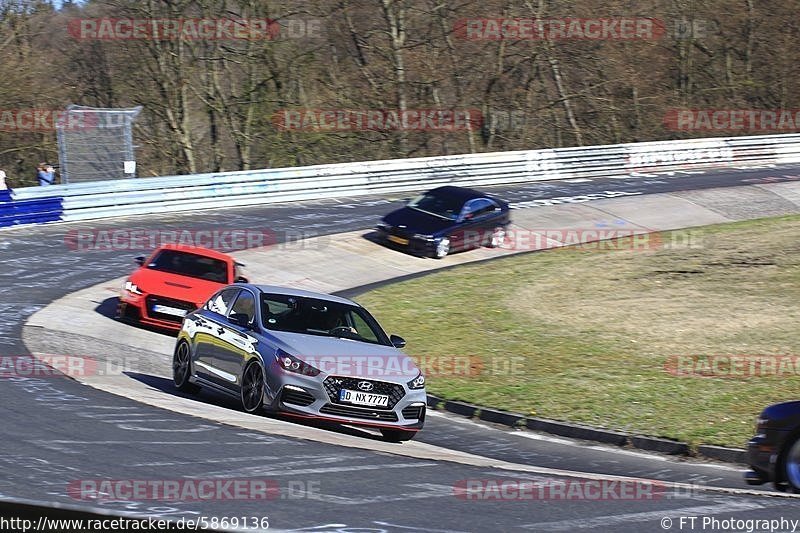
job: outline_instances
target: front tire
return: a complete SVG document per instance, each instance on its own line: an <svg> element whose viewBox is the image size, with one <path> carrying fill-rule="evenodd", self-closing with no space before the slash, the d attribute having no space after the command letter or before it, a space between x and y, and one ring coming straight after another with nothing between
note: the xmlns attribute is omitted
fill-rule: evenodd
<svg viewBox="0 0 800 533"><path fill-rule="evenodd" d="M264 396L264 373L261 367L258 363L253 362L246 367L243 374L240 391L242 407L245 412L252 414L258 411L263 406Z"/></svg>
<svg viewBox="0 0 800 533"><path fill-rule="evenodd" d="M438 259L442 259L448 255L450 251L450 239L445 237L441 239L436 243L436 247L434 253L434 257Z"/></svg>
<svg viewBox="0 0 800 533"><path fill-rule="evenodd" d="M496 227L491 234L490 239L488 245L489 248L497 248L501 246L505 243L506 235L506 231L504 227Z"/></svg>
<svg viewBox="0 0 800 533"><path fill-rule="evenodd" d="M181 341L176 347L173 357L173 381L176 387L179 391L191 394L197 394L200 390L199 386L189 381L191 374L191 351L189 345L185 341Z"/></svg>
<svg viewBox="0 0 800 533"><path fill-rule="evenodd" d="M416 431L401 430L395 429L380 429L385 441L390 442L402 442L410 440L416 435Z"/></svg>
<svg viewBox="0 0 800 533"><path fill-rule="evenodd" d="M789 445L781 463L783 481L788 492L800 493L800 436L797 436Z"/></svg>

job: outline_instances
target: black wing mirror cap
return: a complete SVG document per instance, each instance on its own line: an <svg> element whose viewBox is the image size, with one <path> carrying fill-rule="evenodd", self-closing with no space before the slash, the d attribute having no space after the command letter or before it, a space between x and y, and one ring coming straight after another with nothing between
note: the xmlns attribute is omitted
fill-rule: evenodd
<svg viewBox="0 0 800 533"><path fill-rule="evenodd" d="M395 335L391 335L390 337L390 341L394 347L398 348L402 348L406 346L406 340L399 336Z"/></svg>
<svg viewBox="0 0 800 533"><path fill-rule="evenodd" d="M241 313L234 313L229 316L230 321L239 326L245 328L250 328L250 318L247 314Z"/></svg>

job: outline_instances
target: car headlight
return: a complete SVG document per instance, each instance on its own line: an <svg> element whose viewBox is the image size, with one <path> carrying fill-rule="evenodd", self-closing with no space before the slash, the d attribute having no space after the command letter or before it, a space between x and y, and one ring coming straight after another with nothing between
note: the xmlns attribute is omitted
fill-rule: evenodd
<svg viewBox="0 0 800 533"><path fill-rule="evenodd" d="M424 388L425 384L425 379L424 375L420 372L416 378L412 380L407 383L408 387L413 390L420 389Z"/></svg>
<svg viewBox="0 0 800 533"><path fill-rule="evenodd" d="M124 289L128 292L139 295L143 294L141 290L137 287L138 286L129 280L125 282Z"/></svg>
<svg viewBox="0 0 800 533"><path fill-rule="evenodd" d="M313 377L320 374L320 370L302 361L296 357L280 349L278 349L276 353L276 358L281 368L287 371Z"/></svg>
<svg viewBox="0 0 800 533"><path fill-rule="evenodd" d="M378 229L387 232L391 230L391 226L385 223L381 222L376 225L377 230Z"/></svg>
<svg viewBox="0 0 800 533"><path fill-rule="evenodd" d="M414 239L430 241L434 240L434 239L431 235L421 234L414 234L413 237Z"/></svg>
<svg viewBox="0 0 800 533"><path fill-rule="evenodd" d="M762 415L756 418L756 434L763 434L765 431L768 424L770 420Z"/></svg>

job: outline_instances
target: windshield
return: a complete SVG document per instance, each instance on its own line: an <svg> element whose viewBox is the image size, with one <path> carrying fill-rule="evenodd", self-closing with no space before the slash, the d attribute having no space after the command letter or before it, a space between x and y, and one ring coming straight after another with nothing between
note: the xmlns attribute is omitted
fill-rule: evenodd
<svg viewBox="0 0 800 533"><path fill-rule="evenodd" d="M297 296L276 294L262 294L261 303L263 326L269 330L342 338L390 346L390 341L375 319L364 309L357 306L324 300Z"/></svg>
<svg viewBox="0 0 800 533"><path fill-rule="evenodd" d="M451 220L456 220L460 213L463 205L463 201L459 199L448 196L444 193L432 191L421 195L409 202L408 207L430 214Z"/></svg>
<svg viewBox="0 0 800 533"><path fill-rule="evenodd" d="M145 268L221 283L228 283L228 264L224 261L178 250L161 250Z"/></svg>

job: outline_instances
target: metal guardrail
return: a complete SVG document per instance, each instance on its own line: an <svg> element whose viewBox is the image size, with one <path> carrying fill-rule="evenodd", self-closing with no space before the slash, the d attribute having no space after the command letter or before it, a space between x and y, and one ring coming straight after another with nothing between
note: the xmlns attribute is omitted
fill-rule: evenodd
<svg viewBox="0 0 800 533"><path fill-rule="evenodd" d="M63 199L63 212L58 219L70 221L143 214L193 210L419 190L443 184L481 186L576 178L617 177L669 171L748 165L800 163L800 134L700 139L508 152L487 153L321 165L303 167L120 180L18 189L12 192L13 201Z"/></svg>

